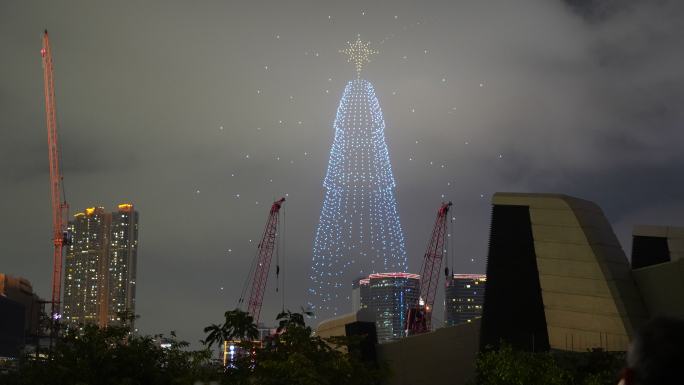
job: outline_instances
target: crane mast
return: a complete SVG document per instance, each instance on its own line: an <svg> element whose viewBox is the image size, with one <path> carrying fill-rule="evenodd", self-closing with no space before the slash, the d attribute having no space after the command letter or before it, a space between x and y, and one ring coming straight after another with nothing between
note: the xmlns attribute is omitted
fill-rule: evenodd
<svg viewBox="0 0 684 385"><path fill-rule="evenodd" d="M262 238L258 246L258 252L256 257L256 261L248 303L248 312L253 318L255 324L258 324L261 310L273 253L274 251L279 219L279 211L286 198L281 198L272 204Z"/></svg>
<svg viewBox="0 0 684 385"><path fill-rule="evenodd" d="M421 273L420 296L420 301L418 305L412 307L408 310L406 332L409 335L423 333L431 330L431 317L439 280L441 266L446 250L445 245L446 241L447 217L451 202L442 203L438 211L437 216L429 243L425 253Z"/></svg>
<svg viewBox="0 0 684 385"><path fill-rule="evenodd" d="M52 284L51 315L51 321L56 322L60 316L60 307L63 249L69 242L69 237L66 228L68 209L68 205L63 196L63 177L61 171L56 115L53 69L53 64L48 34L46 29L42 38L42 47L41 52L43 68L46 118L47 128L50 183L52 211L53 235L54 250L53 259Z"/></svg>

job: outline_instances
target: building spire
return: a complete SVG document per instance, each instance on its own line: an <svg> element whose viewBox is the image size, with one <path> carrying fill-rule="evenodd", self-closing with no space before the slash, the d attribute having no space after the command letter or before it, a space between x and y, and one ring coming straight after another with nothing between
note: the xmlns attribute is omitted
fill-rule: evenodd
<svg viewBox="0 0 684 385"><path fill-rule="evenodd" d="M360 74L362 70L364 65L370 61L370 56L379 52L369 48L370 42L365 42L365 43L361 41L360 35L357 35L357 39L354 43L348 42L349 47L338 52L343 53L349 56L348 62L354 62L356 69L357 74L357 78L360 78Z"/></svg>

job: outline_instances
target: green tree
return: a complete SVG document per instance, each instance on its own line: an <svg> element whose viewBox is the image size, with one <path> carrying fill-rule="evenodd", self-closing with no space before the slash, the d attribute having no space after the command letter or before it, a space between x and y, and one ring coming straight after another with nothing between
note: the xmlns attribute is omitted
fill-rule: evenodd
<svg viewBox="0 0 684 385"><path fill-rule="evenodd" d="M386 371L377 368L374 364L362 362L360 357L346 352L348 345L360 342L356 339L339 338L329 339L314 336L310 327L305 326L303 314L286 311L278 315L279 331L270 343L266 344L264 348L256 351L254 372L252 377L255 383L266 385L278 385L282 384L305 385L321 384L328 385L364 385L376 384L385 376Z"/></svg>
<svg viewBox="0 0 684 385"><path fill-rule="evenodd" d="M131 334L127 326L116 326L100 328L94 325L86 325L80 330L74 330L57 340L50 359L43 361L24 359L20 363L17 371L0 378L0 383L28 385L37 384L53 385L96 384L110 385L129 384L191 384L198 380L209 380L218 378L217 372L210 365L210 354L208 350L189 351L187 342L177 340L174 333L164 340L171 345L167 348L161 348L159 341L163 336L139 336Z"/></svg>
<svg viewBox="0 0 684 385"><path fill-rule="evenodd" d="M210 349L215 344L222 348L224 341L230 341L237 340L246 342L247 341L256 340L259 336L259 332L257 327L254 323L253 317L248 313L236 308L236 309L224 312L224 322L221 324L213 324L204 328L205 338L202 342Z"/></svg>
<svg viewBox="0 0 684 385"><path fill-rule="evenodd" d="M624 363L624 353L608 352L597 350L586 352L539 352L535 353L514 350L510 345L503 345L497 350L489 350L479 354L476 363L476 385L532 385L541 384L598 385L613 385L617 383L617 373Z"/></svg>

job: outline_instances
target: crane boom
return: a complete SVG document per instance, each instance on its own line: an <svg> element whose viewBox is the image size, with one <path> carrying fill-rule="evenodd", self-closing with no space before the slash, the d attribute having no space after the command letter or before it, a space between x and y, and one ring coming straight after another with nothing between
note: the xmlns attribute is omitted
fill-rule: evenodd
<svg viewBox="0 0 684 385"><path fill-rule="evenodd" d="M46 119L47 126L50 184L51 196L54 250L53 259L52 286L51 319L55 322L59 317L60 305L63 247L68 244L69 237L66 232L68 205L62 194L62 185L63 179L60 166L60 159L56 115L53 69L53 64L48 34L46 29L42 38L42 45L41 54L43 66Z"/></svg>
<svg viewBox="0 0 684 385"><path fill-rule="evenodd" d="M262 238L258 246L258 250L256 262L248 304L248 312L253 318L254 323L258 324L261 310L273 253L275 247L275 243L279 219L279 211L286 198L281 198L272 204Z"/></svg>
<svg viewBox="0 0 684 385"><path fill-rule="evenodd" d="M437 216L429 243L425 253L421 271L420 304L409 309L407 317L407 334L411 335L426 332L431 330L431 316L439 281L440 271L443 259L446 252L445 245L446 241L447 215L452 202L442 203L438 211Z"/></svg>

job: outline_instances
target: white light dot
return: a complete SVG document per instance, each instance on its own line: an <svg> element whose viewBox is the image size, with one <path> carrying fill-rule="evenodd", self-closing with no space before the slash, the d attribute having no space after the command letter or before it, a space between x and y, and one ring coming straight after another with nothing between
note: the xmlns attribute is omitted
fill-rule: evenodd
<svg viewBox="0 0 684 385"><path fill-rule="evenodd" d="M280 35L275 35L276 40L277 39L280 39Z"/></svg>
<svg viewBox="0 0 684 385"><path fill-rule="evenodd" d="M269 67L267 65L263 67L265 68L263 69L268 70Z"/></svg>
<svg viewBox="0 0 684 385"><path fill-rule="evenodd" d="M200 194L200 190L198 190L200 189L196 190L196 194Z"/></svg>
<svg viewBox="0 0 684 385"><path fill-rule="evenodd" d="M484 87L484 83L480 83L479 86L480 87Z"/></svg>
<svg viewBox="0 0 684 385"><path fill-rule="evenodd" d="M446 82L446 78L442 78L441 80L444 84Z"/></svg>
<svg viewBox="0 0 684 385"><path fill-rule="evenodd" d="M427 54L428 52L428 51L426 48L424 51L424 54Z"/></svg>
<svg viewBox="0 0 684 385"><path fill-rule="evenodd" d="M220 126L219 129L222 130L225 128L222 126Z"/></svg>
<svg viewBox="0 0 684 385"><path fill-rule="evenodd" d="M363 17L365 15L365 11L362 11L361 14Z"/></svg>
<svg viewBox="0 0 684 385"><path fill-rule="evenodd" d="M398 15L395 15L394 18L395 20L398 19Z"/></svg>
<svg viewBox="0 0 684 385"><path fill-rule="evenodd" d="M250 157L248 153L247 155L246 153L245 158L249 159Z"/></svg>
<svg viewBox="0 0 684 385"><path fill-rule="evenodd" d="M258 95L259 94L261 93L261 90L258 90L256 91Z"/></svg>
<svg viewBox="0 0 684 385"><path fill-rule="evenodd" d="M240 193L236 194L236 198L240 199L238 198L240 198L240 194L238 194Z"/></svg>

